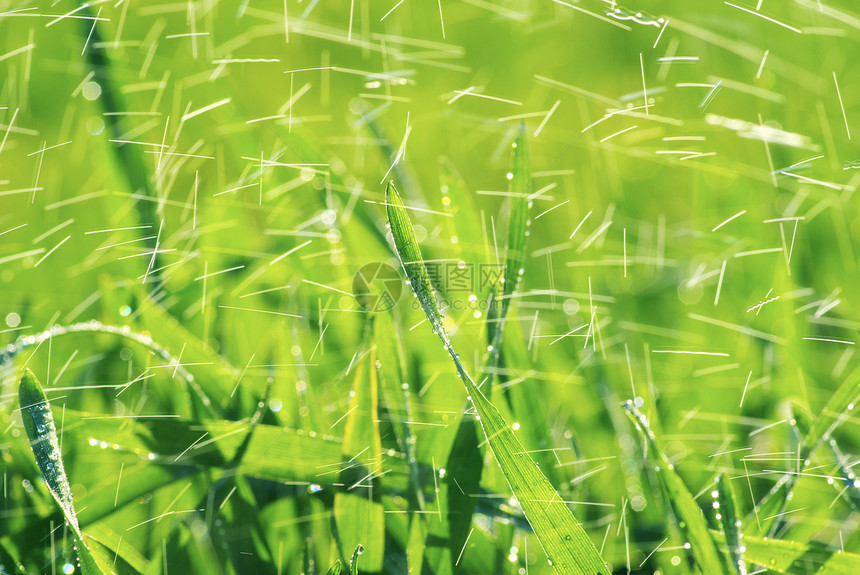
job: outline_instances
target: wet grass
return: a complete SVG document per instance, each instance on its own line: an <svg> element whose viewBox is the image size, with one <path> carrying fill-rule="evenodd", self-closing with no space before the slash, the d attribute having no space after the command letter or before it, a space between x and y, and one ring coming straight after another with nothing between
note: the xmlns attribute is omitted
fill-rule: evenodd
<svg viewBox="0 0 860 575"><path fill-rule="evenodd" d="M859 17L850 2L663 3L658 7L601 2L331 3L98 3L60 19L75 8L0 1L0 328L8 347L2 349L0 564L8 573L79 570L75 544L86 541L85 568L124 573L708 573L857 573L859 558L856 406L860 396L857 283L858 69L853 57Z"/></svg>

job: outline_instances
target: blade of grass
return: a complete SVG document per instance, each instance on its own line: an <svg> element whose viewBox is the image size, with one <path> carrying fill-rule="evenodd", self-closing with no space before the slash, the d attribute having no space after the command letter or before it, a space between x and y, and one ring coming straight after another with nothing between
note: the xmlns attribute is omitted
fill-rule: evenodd
<svg viewBox="0 0 860 575"><path fill-rule="evenodd" d="M784 474L744 520L744 532L773 536L782 524L781 519L795 486L810 462L811 455L824 441L828 440L841 423L847 419L860 400L860 368L856 368L829 398L822 411L813 417L811 424L802 416L796 418L796 424L805 427L805 435L801 441L798 459L800 463L796 473Z"/></svg>
<svg viewBox="0 0 860 575"><path fill-rule="evenodd" d="M22 563L14 558L12 553L6 548L6 544L4 540L0 540L0 572L10 574L25 574L27 573L26 569Z"/></svg>
<svg viewBox="0 0 860 575"><path fill-rule="evenodd" d="M828 443L831 450L837 462L844 487L845 494L851 506L855 511L860 509L860 482L857 477L856 473L852 470L852 466L857 462L852 462L848 456L844 453L835 440L831 438Z"/></svg>
<svg viewBox="0 0 860 575"><path fill-rule="evenodd" d="M525 123L521 123L516 139L513 144L513 167L508 177L510 182L509 189L511 196L511 209L508 227L504 276L504 296L502 300L502 315L500 323L495 331L497 337L501 339L505 319L513 297L524 273L525 251L531 224L530 218L532 177Z"/></svg>
<svg viewBox="0 0 860 575"><path fill-rule="evenodd" d="M467 191L466 184L452 162L446 157L440 157L439 161L440 171L440 189L442 196L442 210L452 216L445 219L450 238L448 243L453 251L457 254L462 254L463 259L477 257L485 261L490 261L490 254L489 243L486 236L483 232L479 215L480 211L472 200L472 196Z"/></svg>
<svg viewBox="0 0 860 575"><path fill-rule="evenodd" d="M122 537L113 531L104 523L96 523L88 526L86 537L98 543L104 547L112 551L118 558L126 563L128 567L140 573L144 573L150 569L150 562L135 548L127 541L122 541Z"/></svg>
<svg viewBox="0 0 860 575"><path fill-rule="evenodd" d="M121 140L129 127L125 123L126 112L119 89L111 74L111 60L107 52L108 43L103 41L95 15L88 5L83 5L83 11L86 17L81 20L80 33L87 43L86 58L93 75L93 80L101 87L100 100L105 113L104 117L110 140ZM149 173L140 147L118 142L110 142L110 146L113 152L120 172L125 178L130 190L133 194L142 194L144 199L136 202L136 207L141 223L151 227L141 231L148 249L152 251L152 255L150 269L155 270L149 274L154 284L153 289L157 289L161 284L159 271L162 258L158 252L157 238L152 238L151 228L157 228L158 214L157 194L150 180Z"/></svg>
<svg viewBox="0 0 860 575"><path fill-rule="evenodd" d="M384 508L381 502L382 489L379 475L384 470L378 420L378 389L375 345L371 345L368 359L360 361L356 367L345 431L342 455L343 463L339 479L345 489L336 493L334 501L334 518L342 555L344 559L351 550L361 546L362 542L370 544L361 559L363 571L378 572L383 569L385 530Z"/></svg>
<svg viewBox="0 0 860 575"><path fill-rule="evenodd" d="M352 555L350 562L350 571L351 575L359 575L358 562L358 557L364 553L364 547L359 543L355 548Z"/></svg>
<svg viewBox="0 0 860 575"><path fill-rule="evenodd" d="M401 339L397 331L399 327L390 314L379 314L373 321L374 338L379 360L377 367L382 383L381 391L389 411L400 449L406 456L412 484L411 494L415 497L415 504L418 510L424 510L425 503L420 484L415 448L416 438L409 422L413 420L410 386L405 375L405 367L402 354L398 344Z"/></svg>
<svg viewBox="0 0 860 575"><path fill-rule="evenodd" d="M641 435L647 446L645 459L653 466L671 504L682 530L688 541L697 564L703 573L714 574L725 572L714 539L709 532L707 520L687 487L659 446L655 436L649 426L647 418L630 400L624 403L625 411Z"/></svg>
<svg viewBox="0 0 860 575"><path fill-rule="evenodd" d="M766 567L767 571L787 574L810 573L825 575L855 575L860 572L860 555L830 548L817 542L800 542L750 536L745 536L744 540L746 561ZM713 531L714 538L722 542L722 534Z"/></svg>
<svg viewBox="0 0 860 575"><path fill-rule="evenodd" d="M525 124L521 123L513 148L513 162L512 170L508 177L512 203L508 228L504 273L501 286L491 285L490 302L487 317L488 350L481 376L480 385L489 400L492 396L494 378L499 364L506 318L515 292L523 273L525 247L528 236L530 203L531 173ZM453 477L457 478L459 489L448 489L448 509L455 509L459 512L449 516L450 528L449 544L452 554L456 555L466 542L469 536L475 504L473 494L479 491L484 463L485 448L480 445L476 421L469 417L464 417L460 422L456 438L448 459L447 468Z"/></svg>
<svg viewBox="0 0 860 575"><path fill-rule="evenodd" d="M466 371L454 350L444 326L412 226L401 199L394 185L390 181L386 193L387 213L396 248L409 282L431 325L454 362L455 367L477 412L489 445L513 493L517 498L549 559L558 573L593 575L597 573L608 575L610 571L588 536L565 503L516 438L493 404L482 394Z"/></svg>
<svg viewBox="0 0 860 575"><path fill-rule="evenodd" d="M731 482L725 473L717 477L717 502L719 506L718 516L726 542L731 563L738 575L747 575L746 565L744 561L744 548L742 540L742 534L740 530L741 522L738 518L735 497Z"/></svg>
<svg viewBox="0 0 860 575"><path fill-rule="evenodd" d="M40 384L33 373L27 369L19 384L19 400L24 427L37 463L50 492L61 508L67 522L72 528L76 551L82 571L85 575L102 573L82 535L76 514L70 486L65 472L56 429L49 403Z"/></svg>

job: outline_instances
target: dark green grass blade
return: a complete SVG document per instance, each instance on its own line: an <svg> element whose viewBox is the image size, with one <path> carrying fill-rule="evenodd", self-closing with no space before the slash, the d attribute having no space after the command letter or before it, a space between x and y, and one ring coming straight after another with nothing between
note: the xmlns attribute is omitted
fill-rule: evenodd
<svg viewBox="0 0 860 575"><path fill-rule="evenodd" d="M81 534L69 483L63 464L56 428L48 401L40 384L33 373L27 369L19 384L19 400L22 418L27 435L38 466L52 495L60 506L67 522L72 526L75 545L82 571L86 575L90 573L97 574L101 572Z"/></svg>
<svg viewBox="0 0 860 575"><path fill-rule="evenodd" d="M661 484L689 543L694 557L702 573L715 574L724 572L724 567L714 540L709 531L707 521L692 495L659 446L646 418L629 400L624 405L626 412L635 426L640 432L647 446L647 462L654 466Z"/></svg>
<svg viewBox="0 0 860 575"><path fill-rule="evenodd" d="M104 42L96 22L90 20L97 14L86 4L83 11L87 18L81 19L80 35L87 41L86 60L93 73L93 79L101 88L100 100L105 113L104 117L110 140L120 140L128 129L124 119L127 111L123 103L118 84L111 75L111 61L107 51L108 43ZM137 201L136 207L141 223L157 229L158 225L157 202L148 200L156 198L156 193L150 181L149 172L140 147L117 142L108 143L114 153L119 172L125 177L131 192L143 194L146 199ZM151 267L154 271L160 269L161 256L157 252L157 239L146 239L147 247L154 252ZM159 285L159 273L151 273L156 286ZM147 228L142 234L146 238L152 235Z"/></svg>
<svg viewBox="0 0 860 575"><path fill-rule="evenodd" d="M386 195L387 212L396 247L409 282L435 331L453 360L457 371L478 414L489 445L513 493L517 498L528 520L557 572L588 575L603 574L609 575L610 571L586 533L557 492L523 448L497 410L479 390L463 367L442 324L442 320L410 221L399 195L393 184L389 183Z"/></svg>
<svg viewBox="0 0 860 575"><path fill-rule="evenodd" d="M746 575L747 571L744 559L744 550L740 528L741 523L738 518L735 497L731 482L726 474L721 474L717 479L717 501L719 505L719 520L725 539L731 565L739 575Z"/></svg>

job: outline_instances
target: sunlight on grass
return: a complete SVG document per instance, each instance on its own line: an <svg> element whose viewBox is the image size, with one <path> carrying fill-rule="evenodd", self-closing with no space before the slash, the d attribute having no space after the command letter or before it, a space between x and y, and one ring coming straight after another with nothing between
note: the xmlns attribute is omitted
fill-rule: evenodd
<svg viewBox="0 0 860 575"><path fill-rule="evenodd" d="M860 68L855 64L860 10L849 0L616 2L607 0L321 1L55 2L0 0L0 332L1 571L12 573L417 573L438 575L848 573L860 572L857 406L860 399L858 268Z"/></svg>

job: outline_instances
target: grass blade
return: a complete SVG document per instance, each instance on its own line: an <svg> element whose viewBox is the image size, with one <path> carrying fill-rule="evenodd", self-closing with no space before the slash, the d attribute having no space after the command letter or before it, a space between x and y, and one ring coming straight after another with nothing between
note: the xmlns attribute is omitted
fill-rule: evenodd
<svg viewBox="0 0 860 575"><path fill-rule="evenodd" d="M746 565L744 561L744 549L740 527L741 523L738 518L735 497L731 482L726 474L721 474L717 479L717 502L719 506L718 516L725 538L731 563L738 575L747 575Z"/></svg>
<svg viewBox="0 0 860 575"><path fill-rule="evenodd" d="M350 562L350 571L351 575L359 575L358 564L358 556L364 553L364 547L359 543L355 548L352 555Z"/></svg>
<svg viewBox="0 0 860 575"><path fill-rule="evenodd" d="M724 567L714 540L709 531L707 521L696 501L671 463L660 448L646 418L632 402L628 401L624 405L626 411L631 420L640 432L647 445L647 456L650 464L654 465L660 482L690 545L694 557L701 571L709 574L724 573Z"/></svg>
<svg viewBox="0 0 860 575"><path fill-rule="evenodd" d="M55 424L49 403L40 384L33 373L27 369L19 384L19 400L22 418L27 435L38 466L52 495L60 506L67 522L72 526L76 549L81 565L82 572L86 575L90 573L97 574L103 572L96 564L88 546L84 541L75 511L70 486L64 468Z"/></svg>
<svg viewBox="0 0 860 575"><path fill-rule="evenodd" d="M816 573L830 575L854 575L860 572L860 555L830 548L820 543L814 542L803 543L794 541L746 536L744 540L746 561L764 566L770 572L790 574L805 573ZM714 538L720 539L722 535L713 531Z"/></svg>
<svg viewBox="0 0 860 575"><path fill-rule="evenodd" d="M388 183L386 200L389 223L401 262L410 284L434 330L453 360L457 371L477 412L489 445L513 493L517 498L527 518L557 573L592 575L598 573L608 575L610 571L586 533L565 503L516 438L497 410L476 386L464 368L452 346L444 326L412 226L401 199L393 183Z"/></svg>
<svg viewBox="0 0 860 575"><path fill-rule="evenodd" d="M745 531L762 535L773 535L782 524L780 520L796 484L810 462L810 457L823 441L829 441L833 433L840 424L847 419L860 400L860 368L848 376L828 400L823 409L812 420L810 425L802 415L796 418L795 427L802 428L801 433L806 432L801 442L798 459L801 463L796 473L783 475L747 517L744 522Z"/></svg>
<svg viewBox="0 0 860 575"><path fill-rule="evenodd" d="M343 568L342 562L338 559L331 565L325 575L341 575Z"/></svg>
<svg viewBox="0 0 860 575"><path fill-rule="evenodd" d="M490 301L487 317L488 350L481 376L481 385L488 399L492 397L494 378L499 364L506 319L512 299L523 273L525 247L528 237L530 202L531 173L525 125L521 124L513 148L513 165L510 177L511 207L506 247L506 258L502 285L491 285ZM447 491L449 509L458 509L459 513L449 516L450 526L450 549L455 556L463 547L469 536L475 504L473 494L479 491L482 476L485 449L479 445L477 423L471 418L464 418L460 421L456 438L448 459L447 468L458 481L460 488Z"/></svg>
<svg viewBox="0 0 860 575"><path fill-rule="evenodd" d="M512 297L516 291L524 272L525 252L531 223L529 215L532 202L530 195L532 176L525 124L521 123L516 139L513 145L513 168L510 176L511 210L508 228L504 277L504 297L502 301L502 323L506 316ZM497 331L501 332L503 328L503 322Z"/></svg>
<svg viewBox="0 0 860 575"><path fill-rule="evenodd" d="M375 346L371 346L368 358L357 365L343 443L343 468L339 476L346 489L335 494L334 515L342 555L344 559L350 551L361 546L361 542L375 542L361 557L362 568L369 572L380 572L383 567L385 531L384 509L380 499L382 492L379 476L383 469L378 419L378 390Z"/></svg>

